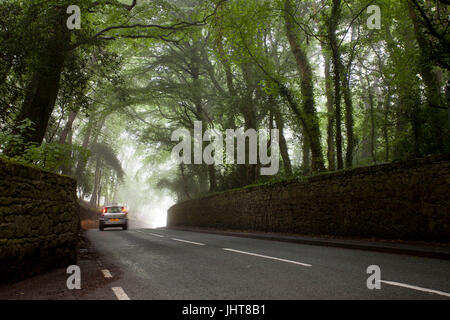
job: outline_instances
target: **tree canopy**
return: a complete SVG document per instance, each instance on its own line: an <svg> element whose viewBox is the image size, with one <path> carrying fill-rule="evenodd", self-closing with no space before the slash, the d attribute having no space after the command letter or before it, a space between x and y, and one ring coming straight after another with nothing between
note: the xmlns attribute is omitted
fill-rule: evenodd
<svg viewBox="0 0 450 320"><path fill-rule="evenodd" d="M419 157L450 151L448 103L444 95L449 78L449 6L446 0L159 0L153 1L85 0L77 1L81 16L81 28L70 30L67 26L69 0L0 1L0 155L77 178L79 195L95 204L117 198L119 184L136 181L159 192L168 191L178 200L189 199L203 194L285 179L297 179L310 174ZM259 163L181 164L171 161L171 151L178 142L171 139L172 132L182 127L193 133L195 121L201 122L203 130L214 129L224 134L227 129L253 129L271 135L270 129L279 129L279 149L267 144L280 156L280 169L275 176L261 176ZM248 141L245 149L247 160L251 151Z"/></svg>

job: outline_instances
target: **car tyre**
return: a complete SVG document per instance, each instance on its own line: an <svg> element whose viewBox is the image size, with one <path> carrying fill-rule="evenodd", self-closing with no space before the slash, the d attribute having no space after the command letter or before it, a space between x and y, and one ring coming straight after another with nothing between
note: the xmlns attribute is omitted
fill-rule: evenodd
<svg viewBox="0 0 450 320"><path fill-rule="evenodd" d="M128 228L128 226L127 225L123 225L122 228L123 230L127 230Z"/></svg>

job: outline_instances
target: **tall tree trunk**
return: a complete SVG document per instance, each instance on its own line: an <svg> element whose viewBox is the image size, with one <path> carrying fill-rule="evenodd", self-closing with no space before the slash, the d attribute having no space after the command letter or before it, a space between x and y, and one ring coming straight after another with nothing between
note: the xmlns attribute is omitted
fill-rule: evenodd
<svg viewBox="0 0 450 320"><path fill-rule="evenodd" d="M273 113L276 126L279 131L279 139L280 151L283 161L285 172L289 175L293 174L292 173L292 167L291 162L289 156L288 149L286 141L284 134L284 123L283 118L277 107L273 108Z"/></svg>
<svg viewBox="0 0 450 320"><path fill-rule="evenodd" d="M60 144L65 144L68 134L72 128L73 123L77 116L78 112L78 110L74 111L70 111L69 115L68 120L61 134L59 141Z"/></svg>
<svg viewBox="0 0 450 320"><path fill-rule="evenodd" d="M216 45L218 53L218 57L221 63L226 76L227 92L229 99L231 107L232 105L231 112L233 113L237 110L239 110L240 103L238 94L233 82L233 76L230 61L226 55L223 45L223 34L220 30L216 41ZM228 119L229 123L227 123L225 127L232 129L235 129L234 117L232 113Z"/></svg>
<svg viewBox="0 0 450 320"><path fill-rule="evenodd" d="M374 99L372 90L369 77L370 76L366 75L367 84L368 88L368 96L370 115L371 128L370 143L370 147L372 159L375 164L377 163L375 145L375 125L374 104Z"/></svg>
<svg viewBox="0 0 450 320"><path fill-rule="evenodd" d="M341 0L333 0L332 11L331 16L328 22L328 36L330 48L332 53L333 67L334 100L335 108L336 134L336 147L337 165L337 169L343 169L343 154L341 124L341 82L342 64L339 47L336 34L341 14Z"/></svg>
<svg viewBox="0 0 450 320"><path fill-rule="evenodd" d="M389 86L386 90L386 94L384 108L384 119L383 130L383 134L385 145L385 162L389 162L390 155L389 136L389 114L391 99L391 91Z"/></svg>
<svg viewBox="0 0 450 320"><path fill-rule="evenodd" d="M241 112L244 118L244 124L245 130L252 129L257 130L258 125L256 118L255 102L253 97L257 89L257 85L258 79L256 78L255 71L252 64L247 63L243 63L240 65L245 83L247 87L244 96L244 100L242 105ZM245 163L245 176L246 174L245 183L246 185L254 183L256 181L258 174L258 164ZM250 149L249 141L245 141L245 145L246 161L249 161L250 157L249 151Z"/></svg>
<svg viewBox="0 0 450 320"><path fill-rule="evenodd" d="M246 129L252 128L256 130L257 124L253 98L253 94L256 88L252 64L244 63L240 65L243 76L247 86L246 94L242 103L239 99L238 93L233 83L233 77L230 63L226 56L222 41L223 36L221 31L219 32L219 36L216 42L216 46L219 53L219 59L223 66L225 73L228 92L231 104L234 110L238 111L243 115ZM237 165L238 176L241 177L239 185L244 185L253 183L257 179L258 173L258 165L251 164ZM248 145L246 142L246 159L249 159L248 154ZM232 127L235 127L233 117L230 117Z"/></svg>
<svg viewBox="0 0 450 320"><path fill-rule="evenodd" d="M325 169L320 138L320 131L318 118L316 113L313 88L313 76L311 67L305 52L302 48L296 27L292 0L284 0L284 17L286 30L286 34L290 44L291 51L295 58L297 65L297 67L301 75L302 111L304 114L305 121L304 126L305 132L308 136L311 152L312 159L311 167L314 172L324 171Z"/></svg>
<svg viewBox="0 0 450 320"><path fill-rule="evenodd" d="M304 174L309 174L311 171L311 164L310 149L310 145L309 141L308 136L303 134L302 149L302 167Z"/></svg>
<svg viewBox="0 0 450 320"><path fill-rule="evenodd" d="M185 170L183 162L182 164L181 162L179 166L180 168L180 172L182 177L183 183L183 188L185 195L187 199L191 199L191 197L189 193L189 189L187 179L185 175Z"/></svg>
<svg viewBox="0 0 450 320"><path fill-rule="evenodd" d="M353 109L353 105L350 88L350 74L346 74L343 80L343 90L345 106L345 121L347 141L346 156L345 160L347 168L351 168L353 165L354 141L354 128Z"/></svg>
<svg viewBox="0 0 450 320"><path fill-rule="evenodd" d="M60 86L60 78L64 65L67 48L70 42L70 34L66 24L65 6L63 9L58 8L49 21L52 25L53 34L50 35L48 41L44 46L37 62L37 65L33 73L32 79L27 88L25 98L21 110L16 119L16 126L23 120L28 119L33 122L32 129L25 132L23 138L25 142L31 142L40 145L43 141L49 120L55 105Z"/></svg>
<svg viewBox="0 0 450 320"><path fill-rule="evenodd" d="M104 125L104 124L106 120L107 116L102 116L101 120L97 120L93 118L89 118L88 126L85 135L84 135L82 147L85 149L87 149L91 140L92 132L95 126L96 130L96 132L93 143L96 143L98 139L99 133ZM87 160L86 160L82 158L80 159L79 159L75 173L75 178L80 179L81 178L83 174L87 164Z"/></svg>
<svg viewBox="0 0 450 320"><path fill-rule="evenodd" d="M441 85L439 77L431 62L433 60L431 48L425 38L425 34L421 28L415 9L410 1L408 1L409 15L413 23L414 31L420 51L419 66L420 66L419 71L424 81L427 103L430 108L429 112L431 112L431 120L429 124L431 127L431 132L433 136L437 151L444 152L444 148L443 117L444 113L439 109L445 106L444 98L441 92Z"/></svg>
<svg viewBox="0 0 450 320"><path fill-rule="evenodd" d="M91 132L94 125L94 121L93 118L89 118L89 120L85 134L83 138L82 148L85 149L89 146L89 142L91 137ZM77 179L81 179L83 173L86 165L87 161L81 157L78 160L77 166L75 172L75 176Z"/></svg>
<svg viewBox="0 0 450 320"><path fill-rule="evenodd" d="M204 134L207 129L208 125L207 117L203 108L202 97L202 85L200 81L200 66L202 62L201 58L202 58L201 52L199 50L197 42L190 49L190 68L192 80L192 99L194 103L196 112L196 120L201 121L202 125L202 134L201 132L202 140L200 142L202 145L202 150L204 150L206 144L203 140ZM207 174L209 182L209 191L211 192L217 189L217 185L216 181L214 164L210 165L202 164L201 166L207 173L205 176L203 170L198 178L202 181ZM202 190L202 185L206 185L206 183L202 182L200 183L200 187Z"/></svg>
<svg viewBox="0 0 450 320"><path fill-rule="evenodd" d="M70 129L67 135L67 141L66 143L70 145L74 144L73 143L73 128L70 128Z"/></svg>
<svg viewBox="0 0 450 320"><path fill-rule="evenodd" d="M335 121L334 107L334 96L332 86L332 78L330 72L330 60L327 54L325 53L323 54L325 61L325 87L327 102L326 101L327 109L327 151L328 169L333 172L336 168L335 157L336 157L335 153L334 126Z"/></svg>
<svg viewBox="0 0 450 320"><path fill-rule="evenodd" d="M422 151L422 120L420 116L420 107L417 102L412 104L414 105L410 106L411 110L410 120L413 132L414 146L414 156L417 158L421 157L423 152Z"/></svg>
<svg viewBox="0 0 450 320"><path fill-rule="evenodd" d="M101 176L100 172L101 168L101 158L99 154L96 159L96 165L94 181L94 186L92 194L90 201L90 204L94 206L97 206L98 198L98 189L100 181L100 176Z"/></svg>
<svg viewBox="0 0 450 320"><path fill-rule="evenodd" d="M215 169L214 165L208 165L208 171L209 181L210 185L209 192L213 192L217 190L217 185Z"/></svg>
<svg viewBox="0 0 450 320"><path fill-rule="evenodd" d="M66 175L72 176L74 167L63 165L62 166L60 169L61 170L61 174ZM67 134L66 144L71 146L73 142L73 130L71 127L69 131ZM72 150L69 154L69 157L72 158L73 156L73 152Z"/></svg>
<svg viewBox="0 0 450 320"><path fill-rule="evenodd" d="M97 201L96 206L98 207L100 206L100 202L102 191L103 185L102 180L103 174L103 170L101 167L100 173L99 184L98 182Z"/></svg>

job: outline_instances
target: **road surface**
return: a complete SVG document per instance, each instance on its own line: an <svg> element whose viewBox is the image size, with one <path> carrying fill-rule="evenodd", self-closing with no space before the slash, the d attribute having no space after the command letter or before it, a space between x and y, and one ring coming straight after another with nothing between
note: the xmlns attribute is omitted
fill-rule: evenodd
<svg viewBox="0 0 450 320"><path fill-rule="evenodd" d="M401 255L263 240L218 235L195 232L164 229L149 229L143 228L124 231L119 229L93 230L87 231L87 237L99 253L104 265L99 271L105 278L109 278L108 287L110 291L110 297L120 299L259 299L450 299L450 261ZM367 268L372 265L379 265L381 273L381 289L369 290L367 286L368 273Z"/></svg>

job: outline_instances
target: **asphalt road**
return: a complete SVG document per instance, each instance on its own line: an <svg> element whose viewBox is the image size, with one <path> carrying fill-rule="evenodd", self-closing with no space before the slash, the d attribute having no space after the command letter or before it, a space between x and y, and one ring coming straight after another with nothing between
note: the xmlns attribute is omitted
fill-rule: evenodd
<svg viewBox="0 0 450 320"><path fill-rule="evenodd" d="M163 229L131 229L124 231L117 229L107 229L103 232L89 229L87 236L102 258L106 266L111 266L112 270L105 269L102 273L106 277L111 277L111 296L122 299L269 299L450 299L450 261L401 255L263 240ZM368 274L366 269L371 265L378 265L381 271L381 289L368 290L367 285Z"/></svg>

